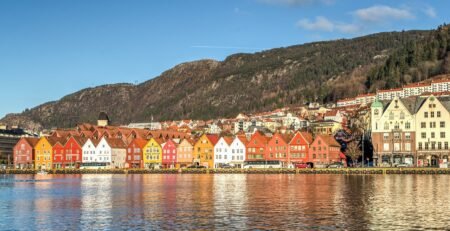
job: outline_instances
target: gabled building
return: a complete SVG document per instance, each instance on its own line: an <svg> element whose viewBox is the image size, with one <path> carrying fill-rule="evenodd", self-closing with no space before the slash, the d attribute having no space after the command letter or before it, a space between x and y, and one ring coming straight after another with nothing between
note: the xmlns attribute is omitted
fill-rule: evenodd
<svg viewBox="0 0 450 231"><path fill-rule="evenodd" d="M230 164L235 167L238 168L243 168L244 164L244 162L246 159L246 145L248 141L245 136L246 135L236 135L229 147L231 150L231 159Z"/></svg>
<svg viewBox="0 0 450 231"><path fill-rule="evenodd" d="M269 138L257 131L251 136L251 137L246 147L247 150L246 155L246 160L250 161L253 160L264 160L265 158L266 147L268 142Z"/></svg>
<svg viewBox="0 0 450 231"><path fill-rule="evenodd" d="M177 143L173 141L175 140L169 139L164 143L162 145L162 166L165 168L175 168L177 163Z"/></svg>
<svg viewBox="0 0 450 231"><path fill-rule="evenodd" d="M214 147L218 141L219 140L219 136L215 135L203 134L196 143L194 147L195 164L207 167L208 168L213 168L214 166Z"/></svg>
<svg viewBox="0 0 450 231"><path fill-rule="evenodd" d="M188 139L182 139L178 145L177 148L177 163L178 167L186 167L193 164L194 157L193 150L195 142L195 141Z"/></svg>
<svg viewBox="0 0 450 231"><path fill-rule="evenodd" d="M371 136L374 152L374 161L376 165L394 165L402 163L416 163L415 152L416 154L415 145L416 134L415 131L416 127L415 116L415 112L421 103L419 102L420 98L415 97L405 98L394 97L391 101L380 101L376 100L371 106Z"/></svg>
<svg viewBox="0 0 450 231"><path fill-rule="evenodd" d="M76 136L71 136L67 141L64 146L64 153L62 162L63 168L80 168L82 163L82 159L83 147L87 140L87 138Z"/></svg>
<svg viewBox="0 0 450 231"><path fill-rule="evenodd" d="M346 160L346 156L340 151L341 146L334 138L333 136L325 135L317 135L311 145L309 151L309 162L313 162L315 166L325 166L332 163L337 162L343 162Z"/></svg>
<svg viewBox="0 0 450 231"><path fill-rule="evenodd" d="M441 164L448 163L448 158L450 154L449 146L450 136L450 96L440 97L436 97L433 95L429 95L431 96L418 98L418 106L419 108L415 115L416 131L416 136L417 162L417 166L432 166L437 167ZM409 164L409 160L405 161Z"/></svg>
<svg viewBox="0 0 450 231"><path fill-rule="evenodd" d="M139 138L131 140L131 141L127 147L126 167L129 168L143 168L144 166L143 156L144 148L148 142L148 140Z"/></svg>
<svg viewBox="0 0 450 231"><path fill-rule="evenodd" d="M151 138L144 147L143 151L144 163L144 168L160 168L162 165L162 147L161 145L165 142L161 139L155 138Z"/></svg>
<svg viewBox="0 0 450 231"><path fill-rule="evenodd" d="M38 142L39 142L39 138L26 137L22 137L17 143L14 147L13 149L14 157L14 162L15 168L20 169L30 169L34 168L35 152L35 147Z"/></svg>
<svg viewBox="0 0 450 231"><path fill-rule="evenodd" d="M107 138L106 141L111 149L111 167L114 168L121 168L121 169L126 167L127 147L127 146L123 140L119 138Z"/></svg>
<svg viewBox="0 0 450 231"><path fill-rule="evenodd" d="M233 140L231 137L221 137L217 143L215 144L214 151L214 162L215 168L220 168L224 165L226 165L230 164L232 158L231 150L230 146Z"/></svg>
<svg viewBox="0 0 450 231"><path fill-rule="evenodd" d="M311 133L297 131L289 143L289 147L291 160L292 163L306 163L309 161L308 158L309 148L313 141L313 138Z"/></svg>

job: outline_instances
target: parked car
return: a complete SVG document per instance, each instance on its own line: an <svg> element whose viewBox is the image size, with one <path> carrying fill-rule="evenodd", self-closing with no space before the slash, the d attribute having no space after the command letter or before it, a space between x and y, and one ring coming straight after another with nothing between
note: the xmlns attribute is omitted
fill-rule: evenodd
<svg viewBox="0 0 450 231"><path fill-rule="evenodd" d="M413 166L407 163L399 163L394 165L396 167L409 167Z"/></svg>
<svg viewBox="0 0 450 231"><path fill-rule="evenodd" d="M329 168L343 168L344 167L343 163L339 162L335 162L335 163L330 164L326 167Z"/></svg>
<svg viewBox="0 0 450 231"><path fill-rule="evenodd" d="M296 165L295 163L295 168L310 168L310 165L306 163L297 163Z"/></svg>

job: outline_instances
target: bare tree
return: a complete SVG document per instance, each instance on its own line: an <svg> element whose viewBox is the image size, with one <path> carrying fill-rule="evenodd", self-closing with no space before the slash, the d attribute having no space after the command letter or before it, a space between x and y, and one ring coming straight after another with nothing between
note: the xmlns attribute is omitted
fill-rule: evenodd
<svg viewBox="0 0 450 231"><path fill-rule="evenodd" d="M347 156L351 158L352 162L355 163L357 159L361 156L361 151L356 141L352 141L354 142L350 142L347 144L347 148L345 152Z"/></svg>

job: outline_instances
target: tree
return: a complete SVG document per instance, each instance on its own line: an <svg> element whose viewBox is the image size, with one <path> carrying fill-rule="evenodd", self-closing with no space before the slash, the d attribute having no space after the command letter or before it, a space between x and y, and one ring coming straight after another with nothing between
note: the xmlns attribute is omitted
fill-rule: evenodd
<svg viewBox="0 0 450 231"><path fill-rule="evenodd" d="M355 163L357 159L361 156L361 152L360 147L359 147L357 142L356 141L352 141L347 144L347 148L345 152L347 157L348 156L351 159L353 163Z"/></svg>

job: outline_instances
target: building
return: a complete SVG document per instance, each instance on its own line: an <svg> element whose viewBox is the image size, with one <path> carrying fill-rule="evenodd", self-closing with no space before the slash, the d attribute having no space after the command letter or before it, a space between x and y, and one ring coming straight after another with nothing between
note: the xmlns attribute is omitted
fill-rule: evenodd
<svg viewBox="0 0 450 231"><path fill-rule="evenodd" d="M235 167L239 168L243 168L245 159L246 157L246 145L248 142L245 136L239 135L237 137L236 135L229 147L231 150L231 159L230 164Z"/></svg>
<svg viewBox="0 0 450 231"><path fill-rule="evenodd" d="M92 139L88 139L82 148L83 152L82 168L95 168L93 169L103 168L101 169L111 168L112 150L105 137L104 137L99 140Z"/></svg>
<svg viewBox="0 0 450 231"><path fill-rule="evenodd" d="M144 168L160 168L162 165L162 146L161 146L164 142L163 140L156 138L151 138L143 148L143 152Z"/></svg>
<svg viewBox="0 0 450 231"><path fill-rule="evenodd" d="M162 146L162 163L163 167L168 168L175 168L177 163L177 143L175 142L171 139L168 139Z"/></svg>
<svg viewBox="0 0 450 231"><path fill-rule="evenodd" d="M331 120L320 120L322 121L318 121L312 122L310 123L312 131L314 134L333 135L338 131L342 129L342 124L338 122Z"/></svg>
<svg viewBox="0 0 450 231"><path fill-rule="evenodd" d="M186 167L193 164L194 157L193 154L193 149L195 142L195 141L188 139L182 139L179 143L177 147L177 166L180 167Z"/></svg>
<svg viewBox="0 0 450 231"><path fill-rule="evenodd" d="M144 167L143 156L143 152L144 148L148 142L148 140L139 138L136 138L131 141L127 147L126 167L129 168L142 168Z"/></svg>
<svg viewBox="0 0 450 231"><path fill-rule="evenodd" d="M213 168L214 166L214 148L219 139L219 136L215 135L205 134L203 134L196 143L194 147L195 164L207 167L208 168Z"/></svg>
<svg viewBox="0 0 450 231"><path fill-rule="evenodd" d="M382 90L377 91L377 94L376 98L380 100L391 100L395 98L395 97L399 98L403 98L404 97L404 93L402 88L398 88L394 89Z"/></svg>
<svg viewBox="0 0 450 231"><path fill-rule="evenodd" d="M371 106L371 136L374 152L374 161L375 165L394 165L402 163L408 163L412 164L416 163L415 158L415 154L416 124L414 115L419 105L417 102L418 97L406 98L402 99L396 96L392 100L384 101L380 101L376 100Z"/></svg>
<svg viewBox="0 0 450 231"><path fill-rule="evenodd" d="M97 123L97 125L101 127L105 127L109 125L110 124L110 120L107 114L106 113L106 112L101 111L103 112L100 112Z"/></svg>
<svg viewBox="0 0 450 231"><path fill-rule="evenodd" d="M335 162L343 162L347 157L340 151L341 145L335 140L333 136L327 135L317 135L311 145L309 151L309 161L314 163L314 166L322 166L322 167Z"/></svg>
<svg viewBox="0 0 450 231"><path fill-rule="evenodd" d="M14 162L15 168L20 169L33 169L34 167L35 154L35 150L34 148L38 142L40 138L22 137L17 143L14 147L13 149L14 157Z"/></svg>
<svg viewBox="0 0 450 231"><path fill-rule="evenodd" d="M80 168L82 163L82 158L83 146L86 142L88 138L82 137L71 136L66 142L64 146L64 153L62 163L62 167L65 168Z"/></svg>
<svg viewBox="0 0 450 231"><path fill-rule="evenodd" d="M407 164L417 164L418 167L425 166L432 166L437 167L441 164L448 163L448 159L450 152L449 148L450 134L450 96L438 97L431 95L427 97L419 97L417 100L420 106L418 110L415 114L416 126L416 141L415 143L417 151L417 163L415 163L408 159L404 160Z"/></svg>
<svg viewBox="0 0 450 231"><path fill-rule="evenodd" d="M126 166L127 149L127 145L124 143L122 139L118 138L107 138L106 140L108 144L111 149L111 167L114 168L125 168Z"/></svg>
<svg viewBox="0 0 450 231"><path fill-rule="evenodd" d="M63 145L60 144L64 142L61 138L53 137L41 137L37 143L36 142L35 151L35 169L50 169L52 168L53 158L53 146L54 146L58 143L59 143L60 149L58 149L58 151L62 149Z"/></svg>
<svg viewBox="0 0 450 231"><path fill-rule="evenodd" d="M234 140L230 137L221 137L217 143L215 144L214 151L214 167L216 168L220 168L224 165L229 165L231 162L232 157L231 150L230 146L233 141Z"/></svg>
<svg viewBox="0 0 450 231"><path fill-rule="evenodd" d="M258 131L256 131L251 137L246 147L247 150L246 155L246 160L264 160L265 158L266 147L269 138L264 135Z"/></svg>
<svg viewBox="0 0 450 231"><path fill-rule="evenodd" d="M281 161L283 167L287 167L290 166L291 162L289 152L289 142L292 138L293 137L287 135L283 135L279 133L275 133L268 142L266 146L265 153L265 159L268 160L277 160Z"/></svg>
<svg viewBox="0 0 450 231"><path fill-rule="evenodd" d="M308 158L309 148L313 140L312 134L307 132L301 132L297 131L289 143L289 147L291 162L294 163L306 163L309 161Z"/></svg>

